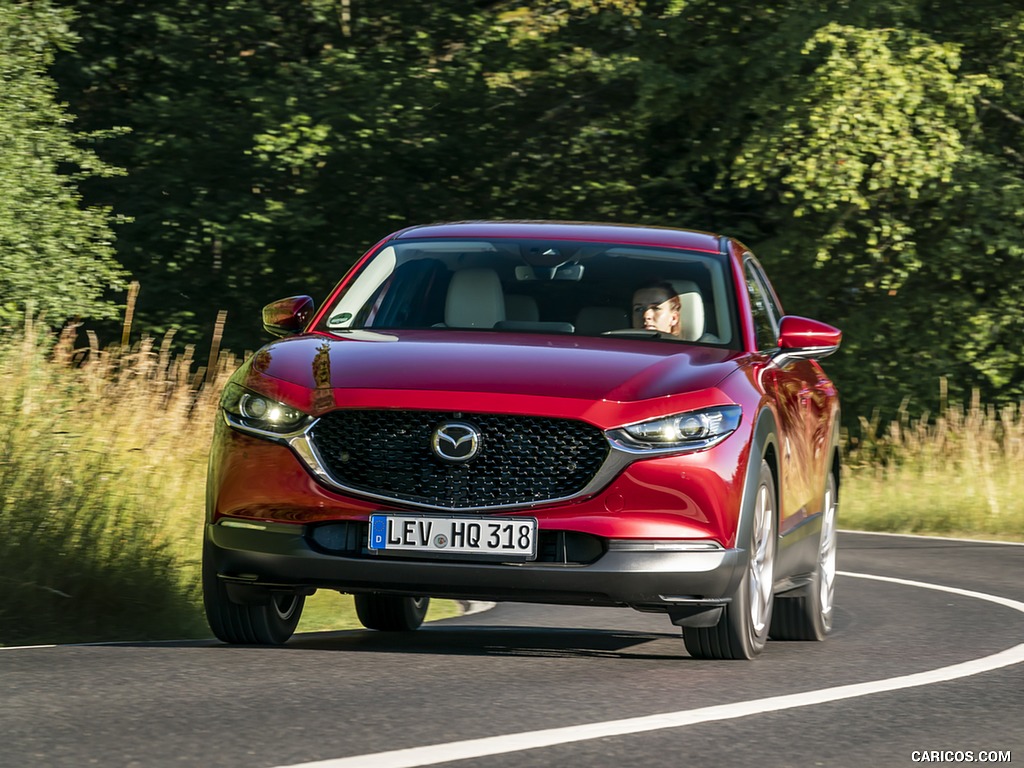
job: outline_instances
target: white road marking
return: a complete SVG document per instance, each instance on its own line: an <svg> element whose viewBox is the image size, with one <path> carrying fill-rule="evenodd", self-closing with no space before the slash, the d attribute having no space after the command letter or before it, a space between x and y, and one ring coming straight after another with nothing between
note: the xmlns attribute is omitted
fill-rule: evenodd
<svg viewBox="0 0 1024 768"><path fill-rule="evenodd" d="M454 742L282 766L277 768L353 768L364 766L375 768L414 768L601 738L626 735L738 718L950 681L991 671L1024 662L1024 644L1019 644L1001 652L974 660L915 674L806 692L668 713ZM994 595L910 580L840 571L840 575L939 591L977 599L1007 607L1024 614L1024 603Z"/></svg>
<svg viewBox="0 0 1024 768"><path fill-rule="evenodd" d="M465 617L485 612L495 607L496 603L488 601L465 601L467 605L463 613L461 613L459 617Z"/></svg>
<svg viewBox="0 0 1024 768"><path fill-rule="evenodd" d="M967 538L963 537L953 537L919 534L901 533L874 531L866 531L850 529L837 529L841 533L887 537L895 537L925 540L935 540L949 542L996 545L1024 547L1024 542L1012 541Z"/></svg>

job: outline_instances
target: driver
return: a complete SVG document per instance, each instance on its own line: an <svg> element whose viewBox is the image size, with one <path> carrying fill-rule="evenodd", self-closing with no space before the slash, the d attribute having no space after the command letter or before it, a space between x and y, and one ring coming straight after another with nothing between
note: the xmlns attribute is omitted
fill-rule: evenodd
<svg viewBox="0 0 1024 768"><path fill-rule="evenodd" d="M658 331L675 336L680 336L680 299L668 282L654 282L640 287L634 291L632 305L632 322L634 328Z"/></svg>

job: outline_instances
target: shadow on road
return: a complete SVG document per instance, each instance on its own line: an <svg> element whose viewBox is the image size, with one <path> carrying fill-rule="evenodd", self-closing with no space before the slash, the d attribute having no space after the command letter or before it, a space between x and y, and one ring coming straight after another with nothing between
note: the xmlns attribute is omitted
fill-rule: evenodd
<svg viewBox="0 0 1024 768"><path fill-rule="evenodd" d="M281 651L316 651L321 652L427 654L445 656L475 656L577 658L609 658L649 660L688 659L680 634L616 630L507 626L500 627L463 625L456 627L428 625L415 632L395 633L361 630L304 633L296 635L284 646L274 648ZM224 645L215 640L201 640L110 644L120 647L206 648L226 652L245 652L272 646Z"/></svg>
<svg viewBox="0 0 1024 768"><path fill-rule="evenodd" d="M626 632L611 630L547 628L509 626L463 626L457 627L430 626L413 633L391 633L368 631L353 631L334 633L312 633L294 637L288 644L287 648L326 651L377 653L420 653L438 655L561 657L603 657L649 659L687 658L680 634L666 633Z"/></svg>

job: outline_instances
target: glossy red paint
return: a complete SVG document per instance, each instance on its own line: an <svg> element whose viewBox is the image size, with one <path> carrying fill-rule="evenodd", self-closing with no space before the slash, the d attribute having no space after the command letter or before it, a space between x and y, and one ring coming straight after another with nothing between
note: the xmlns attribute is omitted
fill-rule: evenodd
<svg viewBox="0 0 1024 768"><path fill-rule="evenodd" d="M457 398L456 409L479 410L500 402L499 412L532 412L518 400L554 399L554 408L545 408L547 415L577 417L603 402L630 403L663 399L666 414L676 407L722 404L707 392L736 368L737 352L707 347L675 347L661 343L632 340L477 331L450 331L443 334L427 330L372 334L354 338L297 337L272 343L252 359L244 384L302 409L309 409L316 387L313 360L328 371L336 407L384 407L399 401L424 403L421 408L446 407L436 404ZM622 424L617 415L611 422L593 422L604 428ZM644 407L635 412L653 412Z"/></svg>
<svg viewBox="0 0 1024 768"><path fill-rule="evenodd" d="M601 492L589 498L528 508L527 513L538 518L541 529L568 530L619 539L706 539L733 546L739 498L737 486L722 479L737 477L745 457L742 433L737 438L696 457L663 457L634 463ZM225 516L238 519L302 524L346 520L366 521L371 513L385 509L402 510L402 505L363 500L327 489L315 481L287 447L234 432L223 424L216 425L213 453L223 458L212 466L208 483L213 523ZM629 510L624 512L608 499L629 499ZM522 508L492 514L513 516L525 514Z"/></svg>
<svg viewBox="0 0 1024 768"><path fill-rule="evenodd" d="M840 330L819 321L797 316L787 316L782 319L780 330L779 345L783 350L837 348L841 342L842 334Z"/></svg>
<svg viewBox="0 0 1024 768"><path fill-rule="evenodd" d="M263 309L263 325L265 330L273 335L281 336L302 330L314 314L315 307L311 298L307 296L298 296L280 300L268 306Z"/></svg>
<svg viewBox="0 0 1024 768"><path fill-rule="evenodd" d="M760 400L739 397L745 386L730 395L715 386L740 364L740 353L710 348L676 348L664 344L600 338L577 341L555 338L544 344L524 335L481 332L460 333L445 343L425 340L430 332L401 332L391 341L356 341L301 337L274 342L250 360L242 382L245 386L313 414L334 408L394 408L531 415L579 419L605 430L665 415L738 402L755 413ZM745 419L736 434L713 450L693 455L636 461L597 497L532 510L546 527L620 538L710 538L728 547L734 543L741 477L746 463L750 424ZM241 435L220 424L215 442L226 459L215 466L211 482L215 518L223 515L293 522L310 522L337 519L366 519L371 510L402 507L355 499L323 488L304 470L288 448ZM319 350L329 350L332 392L330 403L318 405L312 362ZM394 388L414 369L416 389ZM625 513L608 499L629 499ZM542 359L543 378L531 360Z"/></svg>

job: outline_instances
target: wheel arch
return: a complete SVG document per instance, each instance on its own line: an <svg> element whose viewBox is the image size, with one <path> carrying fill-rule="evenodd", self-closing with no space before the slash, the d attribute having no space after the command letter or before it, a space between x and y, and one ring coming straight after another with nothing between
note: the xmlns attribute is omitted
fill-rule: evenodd
<svg viewBox="0 0 1024 768"><path fill-rule="evenodd" d="M840 424L840 411L837 405L832 417L833 421L833 426L830 444L831 456L829 466L827 471L831 472L835 479L836 493L838 496L842 482L842 436Z"/></svg>
<svg viewBox="0 0 1024 768"><path fill-rule="evenodd" d="M777 423L772 410L766 407L759 412L752 434L750 451L745 475L736 535L736 546L742 549L741 542L749 541L752 522L752 505L751 500L756 493L760 477L760 469L762 461L767 462L771 471L776 499L776 530L778 530L778 517L781 506L777 500L781 498L781 474L779 470L779 451Z"/></svg>

